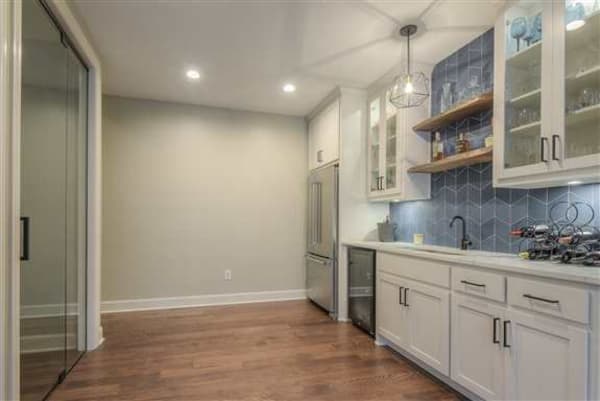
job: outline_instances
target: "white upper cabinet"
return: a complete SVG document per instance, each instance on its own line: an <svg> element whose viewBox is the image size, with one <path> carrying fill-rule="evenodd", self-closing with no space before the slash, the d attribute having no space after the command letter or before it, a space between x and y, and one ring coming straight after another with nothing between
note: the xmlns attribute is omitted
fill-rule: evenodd
<svg viewBox="0 0 600 401"><path fill-rule="evenodd" d="M338 160L339 159L340 117L340 102L338 98L314 116L309 122L308 130L309 132L309 168L314 169Z"/></svg>
<svg viewBox="0 0 600 401"><path fill-rule="evenodd" d="M560 1L522 0L514 3L499 17L495 29L495 79L494 130L496 139L494 153L494 181L496 186L521 187L539 187L566 184L570 181L600 182L600 45L600 2L564 0Z"/></svg>
<svg viewBox="0 0 600 401"><path fill-rule="evenodd" d="M368 104L368 163L368 195L371 200L378 201L405 201L421 199L426 199L430 197L430 174L408 174L407 169L414 165L428 162L430 157L430 145L428 140L423 136L414 132L411 128L419 121L428 117L428 105L406 109L398 109L389 102L389 90L371 98Z"/></svg>

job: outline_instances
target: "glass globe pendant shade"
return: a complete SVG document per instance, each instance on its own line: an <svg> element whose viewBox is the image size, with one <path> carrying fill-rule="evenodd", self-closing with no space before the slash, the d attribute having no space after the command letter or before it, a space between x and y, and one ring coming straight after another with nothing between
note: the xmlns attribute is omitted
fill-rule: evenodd
<svg viewBox="0 0 600 401"><path fill-rule="evenodd" d="M407 108L421 106L429 96L429 79L423 72L411 72L410 65L410 36L416 33L417 29L416 25L408 25L401 28L400 35L407 37L407 59L406 72L399 75L395 80L394 85L390 91L389 102L398 108Z"/></svg>

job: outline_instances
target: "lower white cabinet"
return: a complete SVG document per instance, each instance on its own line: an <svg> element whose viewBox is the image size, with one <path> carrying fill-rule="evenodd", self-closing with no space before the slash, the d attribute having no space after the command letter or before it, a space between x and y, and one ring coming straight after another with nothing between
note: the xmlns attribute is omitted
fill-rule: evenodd
<svg viewBox="0 0 600 401"><path fill-rule="evenodd" d="M406 324L406 308L402 305L401 300L403 287L402 280L394 276L383 273L379 273L376 286L377 290L376 307L376 318L377 332L396 344L401 345L406 343L405 335L406 331L404 327Z"/></svg>
<svg viewBox="0 0 600 401"><path fill-rule="evenodd" d="M449 291L431 286L407 280L405 284L407 288L403 291L403 300L406 310L408 332L406 338L405 350L445 375L449 375L450 343L450 314Z"/></svg>
<svg viewBox="0 0 600 401"><path fill-rule="evenodd" d="M449 375L450 308L449 303L449 291L384 273L379 273L377 285L377 333L444 374Z"/></svg>
<svg viewBox="0 0 600 401"><path fill-rule="evenodd" d="M505 322L508 327L507 334L507 399L518 400L587 400L588 361L587 356L588 331L556 319L540 317L536 315L514 311L510 311Z"/></svg>
<svg viewBox="0 0 600 401"><path fill-rule="evenodd" d="M452 355L451 378L456 382L484 399L495 400L507 399L504 395L504 361L505 357L502 342L502 322L505 316L505 309L494 305L487 301L472 297L453 294L452 307Z"/></svg>
<svg viewBox="0 0 600 401"><path fill-rule="evenodd" d="M589 350L598 349L589 343L600 338L594 330L600 325L596 322L600 309L591 303L590 290L596 294L598 289L555 280L524 279L507 273L479 275L457 267L449 266L451 288L447 288L448 280L435 280L426 274L421 274L418 280L412 279L414 260L409 257L388 258L383 254L378 258L377 283L377 335L381 337L443 375L449 383L469 395L475 395L485 400L582 400L597 399L599 357ZM484 287L482 291L472 294L465 291L466 284ZM423 265L423 269L437 270L434 262L430 262L431 266Z"/></svg>

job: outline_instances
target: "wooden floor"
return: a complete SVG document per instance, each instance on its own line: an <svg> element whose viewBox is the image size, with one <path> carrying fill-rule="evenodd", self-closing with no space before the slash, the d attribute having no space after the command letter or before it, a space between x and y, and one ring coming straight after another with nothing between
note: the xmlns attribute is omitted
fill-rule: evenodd
<svg viewBox="0 0 600 401"><path fill-rule="evenodd" d="M371 338L351 325L333 322L320 310L306 301L283 302L112 314L103 314L102 321L106 340L99 350L86 354L66 379L49 398L53 401L90 400L130 401L153 400L337 400L458 400L457 395L387 349L375 346Z"/></svg>

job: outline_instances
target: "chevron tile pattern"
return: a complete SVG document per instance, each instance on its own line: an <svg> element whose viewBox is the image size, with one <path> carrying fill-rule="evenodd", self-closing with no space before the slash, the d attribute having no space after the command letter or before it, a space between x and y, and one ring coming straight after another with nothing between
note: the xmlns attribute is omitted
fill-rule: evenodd
<svg viewBox="0 0 600 401"><path fill-rule="evenodd" d="M459 244L461 233L460 224L451 229L448 224L453 216L460 215L464 217L467 223L467 231L473 243L473 249L510 253L518 252L521 241L508 236L510 229L549 221L552 207L557 202L585 202L590 204L594 211L593 225L600 228L600 184L595 184L526 190L518 189L494 188L492 184L492 163L485 163L431 175L431 200L391 204L390 209L391 220L397 225L396 236L397 241L412 242L414 233L423 233L427 244L455 247ZM556 220L565 214L562 203L552 211ZM580 219L587 220L592 211L582 207Z"/></svg>

